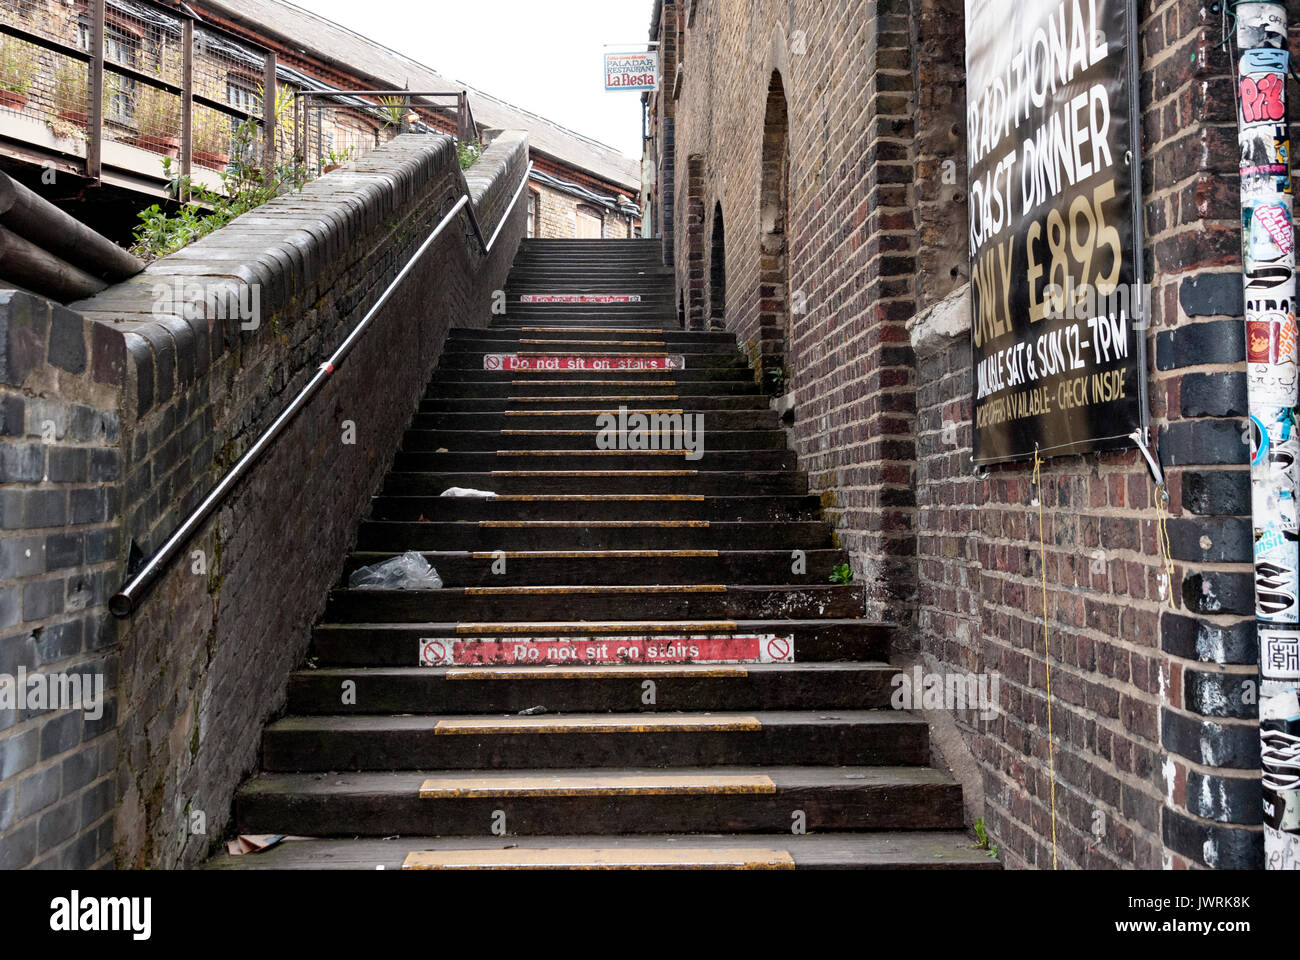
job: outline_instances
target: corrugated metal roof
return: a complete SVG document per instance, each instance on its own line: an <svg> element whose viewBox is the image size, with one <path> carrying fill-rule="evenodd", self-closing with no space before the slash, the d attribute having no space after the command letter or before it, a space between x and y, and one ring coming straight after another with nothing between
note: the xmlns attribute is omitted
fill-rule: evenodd
<svg viewBox="0 0 1300 960"><path fill-rule="evenodd" d="M217 16L238 22L291 48L346 67L389 88L420 90L469 90L474 119L485 128L528 130L530 148L636 193L640 188L640 161L627 157L613 148L455 80L344 27L282 0L192 0L192 5L201 14L208 9Z"/></svg>

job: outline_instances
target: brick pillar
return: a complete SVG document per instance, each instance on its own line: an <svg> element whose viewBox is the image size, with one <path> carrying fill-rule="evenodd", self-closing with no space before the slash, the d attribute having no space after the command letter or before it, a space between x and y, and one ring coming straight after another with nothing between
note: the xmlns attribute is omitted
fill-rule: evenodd
<svg viewBox="0 0 1300 960"><path fill-rule="evenodd" d="M687 244L687 257L685 283L686 327L692 330L703 330L706 326L705 307L704 194L704 160L702 155L694 154L687 158L686 240Z"/></svg>

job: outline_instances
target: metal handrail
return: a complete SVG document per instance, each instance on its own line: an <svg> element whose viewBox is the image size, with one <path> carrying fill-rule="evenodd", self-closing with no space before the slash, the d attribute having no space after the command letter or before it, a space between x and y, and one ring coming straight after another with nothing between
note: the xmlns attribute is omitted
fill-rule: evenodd
<svg viewBox="0 0 1300 960"><path fill-rule="evenodd" d="M119 619L127 617L136 610L142 597L162 573L164 569L229 493L339 366L383 307L452 220L463 210L467 212L483 255L488 255L528 180L533 165L530 161L490 240L485 243L468 194L463 193L362 319L293 400L150 559L109 601L110 612Z"/></svg>

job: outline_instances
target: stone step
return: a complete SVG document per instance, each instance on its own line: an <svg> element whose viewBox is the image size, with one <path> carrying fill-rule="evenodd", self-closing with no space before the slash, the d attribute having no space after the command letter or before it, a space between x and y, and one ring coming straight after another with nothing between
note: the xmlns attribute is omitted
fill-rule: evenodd
<svg viewBox="0 0 1300 960"><path fill-rule="evenodd" d="M695 372L677 379L668 378L688 371L676 371L666 377L661 371L654 378L645 373L621 372L617 378L607 374L589 373L582 377L557 373L533 374L494 374L475 372L472 379L461 379L453 374L434 380L424 398L430 400L469 399L488 400L519 397L556 398L578 397L616 403L623 397L650 398L655 402L684 396L705 395L758 396L760 387L752 380L731 380L711 379ZM767 406L766 398L761 398L763 407Z"/></svg>
<svg viewBox="0 0 1300 960"><path fill-rule="evenodd" d="M703 395L691 392L690 385L685 383L681 388L686 392L669 392L668 388L652 388L654 392L648 394L637 388L631 392L594 394L589 391L584 393L575 387L571 395L426 398L419 403L420 414L454 413L467 414L503 414L510 410L519 416L537 416L545 413L616 409L622 405L646 409L679 408L691 413L720 411L771 412L767 398L756 393L723 395Z"/></svg>
<svg viewBox="0 0 1300 960"><path fill-rule="evenodd" d="M681 621L579 623L571 621L522 624L421 623L417 624L317 624L312 633L312 648L320 666L357 667L419 667L421 640L444 639L450 643L460 640L484 638L563 637L578 643L594 644L614 636L673 637L700 636L792 636L795 661L802 663L879 661L887 655L894 626L862 619L785 620Z"/></svg>
<svg viewBox="0 0 1300 960"><path fill-rule="evenodd" d="M464 473L500 470L648 470L689 469L699 471L771 471L794 470L796 461L794 452L786 450L712 450L706 445L693 456L686 450L641 451L629 450L500 450L493 452L432 452L403 450L396 455L393 469L399 471Z"/></svg>
<svg viewBox="0 0 1300 960"><path fill-rule="evenodd" d="M693 583L726 583L730 585L761 585L779 582L788 584L819 585L828 583L834 568L849 561L842 549L813 549L802 551L796 559L789 550L765 549L744 551L663 549L659 550L570 551L559 550L511 551L503 559L497 551L423 551L423 555L448 585L469 586L590 584L594 585L659 584L676 580ZM358 551L347 556L341 586L355 569L382 562L395 556L394 552Z"/></svg>
<svg viewBox="0 0 1300 960"><path fill-rule="evenodd" d="M714 522L738 521L753 522L815 521L822 520L820 499L814 496L741 496L707 497L700 495L664 494L591 494L553 495L535 494L507 495L491 498L453 497L378 497L371 500L371 520L459 522L498 519L529 520L708 520Z"/></svg>
<svg viewBox="0 0 1300 960"><path fill-rule="evenodd" d="M255 857L218 857L213 867L475 869L997 867L962 831L962 789L930 764L928 727L922 718L891 708L897 672L885 662L896 627L864 619L864 588L828 582L846 558L735 338L680 330L673 278L658 241L524 241L505 285L509 312L451 332L438 367L312 635L309 665L290 676L286 715L263 730L261 774L238 791L236 829L296 837ZM703 418L703 457L686 450L600 450L601 415L620 413ZM344 585L351 572L410 550L420 550L444 580L439 590L351 590ZM628 295L626 303L523 303L523 295ZM538 370L506 371L490 354L516 354ZM451 486L493 491L492 499L440 497ZM574 356L602 370L564 369ZM670 356L676 369L653 370L652 362Z"/></svg>
<svg viewBox="0 0 1300 960"><path fill-rule="evenodd" d="M678 389L689 385L698 393L719 393L753 392L759 388L747 369L729 362L704 364L682 369L638 369L574 370L558 369L515 371L485 369L480 359L479 365L467 367L441 367L425 396L434 397L446 395L443 389L446 385L479 385L485 388L509 387L513 384L530 387L538 385L561 389L568 383L579 384L598 391L625 392L620 388L653 385ZM662 359L665 354L646 354L646 359Z"/></svg>
<svg viewBox="0 0 1300 960"><path fill-rule="evenodd" d="M322 668L302 670L290 676L287 710L293 715L466 714L491 713L516 714L542 705L550 713L591 712L730 711L818 709L888 709L897 670L882 663L753 663L743 664L515 666L480 667ZM654 704L646 705L647 681L653 685ZM345 683L354 694L344 702Z"/></svg>
<svg viewBox="0 0 1300 960"><path fill-rule="evenodd" d="M454 486L506 494L685 494L708 495L803 495L809 491L806 475L792 471L702 471L692 468L668 467L654 470L578 470L508 469L471 472L427 471L396 469L388 475L381 490L385 496L439 496L447 489Z"/></svg>
<svg viewBox="0 0 1300 960"><path fill-rule="evenodd" d="M358 534L357 549L370 551L449 550L491 551L534 550L690 549L741 550L769 549L796 550L824 549L832 546L831 527L820 521L786 523L775 527L767 522L646 521L520 521L429 522L363 521Z"/></svg>
<svg viewBox="0 0 1300 960"><path fill-rule="evenodd" d="M598 767L687 767L724 765L817 766L874 765L926 765L929 759L928 729L924 721L901 711L778 711L636 714L551 714L532 716L290 716L267 725L262 740L264 772L320 772L362 770L552 769Z"/></svg>
<svg viewBox="0 0 1300 960"><path fill-rule="evenodd" d="M787 450L787 435L779 429L742 431L730 431L709 427L706 415L697 413L698 420L677 414L647 420L645 430L634 427L630 431L618 432L616 418L610 430L596 428L597 417L589 417L584 429L567 429L530 426L493 430L435 430L409 429L404 436L401 449L410 452L434 452L441 449L453 452L485 452L543 450L590 452L601 450L600 441L617 446L644 445L666 445L690 440L706 451L743 450Z"/></svg>
<svg viewBox="0 0 1300 960"><path fill-rule="evenodd" d="M444 351L441 363L445 369L484 369L485 356L492 354L513 354L533 358L556 358L581 357L585 360L628 357L654 358L666 356L683 357L687 370L702 366L723 368L738 367L748 370L748 364L736 351L723 345L670 343L665 339L623 339L617 341L573 338L564 340L535 337L506 341L461 341Z"/></svg>
<svg viewBox="0 0 1300 960"><path fill-rule="evenodd" d="M864 607L862 589L854 585L821 584L817 585L633 584L629 585L481 586L450 586L434 590L338 589L330 592L324 616L331 623L420 622L431 620L553 620L564 618L595 621L610 616L628 620L707 620L740 617L815 619L821 617L840 619L862 615Z"/></svg>
<svg viewBox="0 0 1300 960"><path fill-rule="evenodd" d="M657 405L635 404L612 405L606 404L564 410L538 409L541 405L489 413L473 412L418 414L411 423L411 430L482 431L521 430L592 430L597 417L610 413L616 414L625 407L627 414L705 416L705 426L711 431L770 431L780 429L776 412L769 410L736 411L716 410L690 410L678 404Z"/></svg>
<svg viewBox="0 0 1300 960"><path fill-rule="evenodd" d="M922 767L727 767L714 768L571 770L386 772L314 774L268 774L250 781L238 792L236 820L242 834L283 834L288 830L316 837L371 837L424 835L489 837L495 820L513 836L540 836L573 833L610 836L669 832L691 834L779 832L790 828L793 811L800 811L809 832L958 829L962 826L961 788L936 770Z"/></svg>
<svg viewBox="0 0 1300 960"><path fill-rule="evenodd" d="M618 341L630 338L660 340L671 344L693 345L699 350L721 346L732 351L737 351L736 339L729 334L720 332L708 333L682 330L676 327L606 328L585 325L572 327L545 327L531 328L525 326L475 329L455 328L449 332L447 343L450 349L460 349L463 345L484 342L498 345L502 341L517 341L523 339L537 339L542 341L571 340Z"/></svg>
<svg viewBox="0 0 1300 960"><path fill-rule="evenodd" d="M681 330L675 314L658 317L640 317L631 315L579 316L565 314L529 317L515 316L495 316L490 319L488 329L502 330L541 329L554 329L570 331L577 325L587 325L593 328L639 330L649 327L669 327Z"/></svg>
<svg viewBox="0 0 1300 960"><path fill-rule="evenodd" d="M256 856L219 855L206 865L209 870L352 870L445 869L466 870L489 869L814 869L871 870L930 869L999 870L998 861L975 847L970 834L960 831L889 831L793 835L788 830L771 834L713 835L641 835L625 837L560 835L537 837L400 837L394 840L293 838Z"/></svg>

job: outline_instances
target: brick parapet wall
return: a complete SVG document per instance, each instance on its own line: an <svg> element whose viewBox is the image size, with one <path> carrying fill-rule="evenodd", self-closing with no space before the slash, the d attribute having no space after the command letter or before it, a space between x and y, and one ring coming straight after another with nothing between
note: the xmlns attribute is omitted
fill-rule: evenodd
<svg viewBox="0 0 1300 960"><path fill-rule="evenodd" d="M477 252L464 217L456 217L328 383L176 560L111 646L114 694L105 723L116 746L95 745L108 796L98 821L83 817L63 847L47 851L39 841L43 820L69 799L49 789L47 808L22 803L43 770L30 764L0 770L0 847L10 851L37 832L29 863L59 854L65 867L105 863L111 842L118 865L164 867L194 864L223 836L238 781L254 768L262 724L283 706L287 673L300 663L329 586L338 579L357 521L389 465L452 324L487 325L493 291L501 288L525 224L526 205L520 200L488 259ZM120 489L120 504L106 528L117 538L82 618L108 624L103 604L122 578L129 543L151 552L279 413L374 302L458 197L468 191L486 237L492 234L527 165L527 142L523 134L504 133L464 178L450 138L407 136L255 212L71 311L87 344L87 379L100 387L94 406L117 433L108 453L87 462L117 458L104 480ZM241 329L240 318L154 314L162 289L180 278L205 286L233 282L237 296L259 292L261 309L256 329ZM3 658L32 646L27 622L0 643ZM53 358L18 385L29 392ZM74 787L82 775L63 771L64 787ZM13 736L0 733L0 757Z"/></svg>

